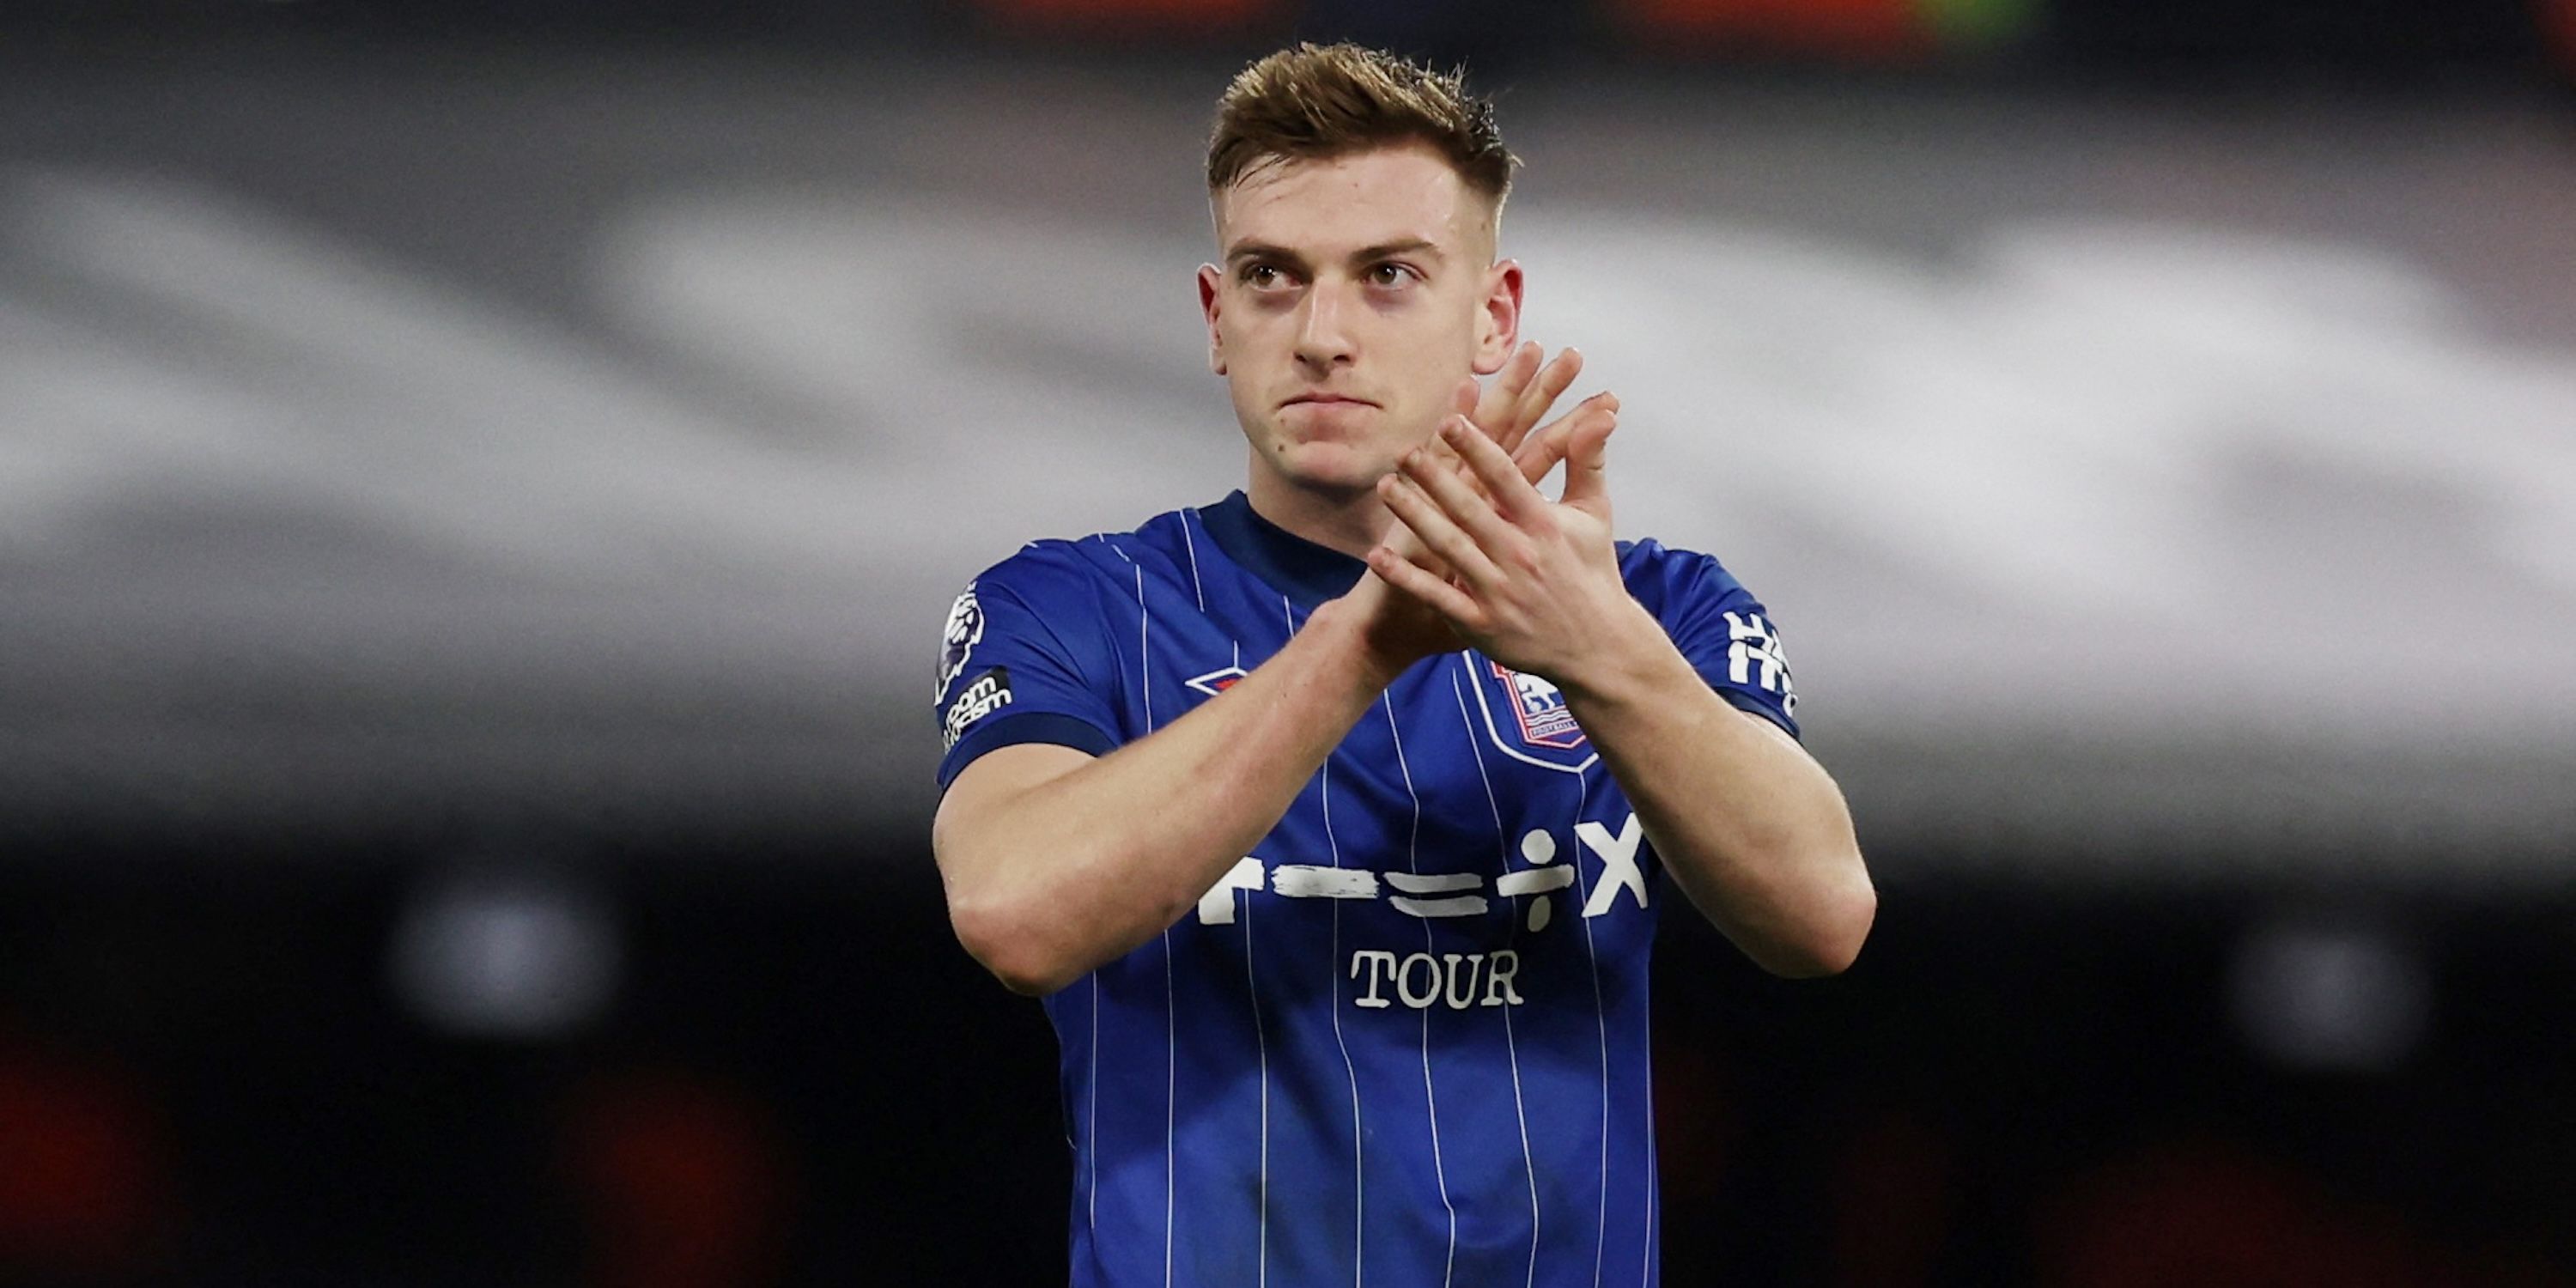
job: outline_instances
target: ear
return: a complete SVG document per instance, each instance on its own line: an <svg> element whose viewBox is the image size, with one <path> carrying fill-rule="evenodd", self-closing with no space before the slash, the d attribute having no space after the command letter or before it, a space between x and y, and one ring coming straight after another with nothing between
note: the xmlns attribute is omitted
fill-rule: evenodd
<svg viewBox="0 0 2576 1288"><path fill-rule="evenodd" d="M1473 368L1478 375L1491 375L1501 370L1518 344L1518 331L1523 295L1523 271L1515 260L1498 261L1488 272L1488 281L1478 320L1478 341Z"/></svg>
<svg viewBox="0 0 2576 1288"><path fill-rule="evenodd" d="M1197 273L1198 294L1208 329L1210 369L1214 375L1225 376L1227 369L1219 326L1219 271L1214 265L1202 264Z"/></svg>

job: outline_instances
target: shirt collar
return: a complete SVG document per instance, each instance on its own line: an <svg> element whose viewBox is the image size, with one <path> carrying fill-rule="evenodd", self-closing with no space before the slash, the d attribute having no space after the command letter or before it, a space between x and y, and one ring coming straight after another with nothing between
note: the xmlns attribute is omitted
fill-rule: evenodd
<svg viewBox="0 0 2576 1288"><path fill-rule="evenodd" d="M1217 503L1198 509L1199 518L1214 542L1233 562L1282 593L1300 607L1310 610L1349 591L1367 569L1364 561L1297 536L1259 516L1239 489Z"/></svg>

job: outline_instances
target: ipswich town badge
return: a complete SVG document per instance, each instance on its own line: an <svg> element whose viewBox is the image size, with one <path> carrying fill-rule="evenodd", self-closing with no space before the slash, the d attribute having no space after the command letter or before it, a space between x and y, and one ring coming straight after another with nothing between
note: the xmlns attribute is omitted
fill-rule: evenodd
<svg viewBox="0 0 2576 1288"><path fill-rule="evenodd" d="M1518 672L1478 656L1469 667L1476 680L1476 698L1493 745L1509 757L1578 774L1595 760L1595 755L1557 686L1540 676Z"/></svg>

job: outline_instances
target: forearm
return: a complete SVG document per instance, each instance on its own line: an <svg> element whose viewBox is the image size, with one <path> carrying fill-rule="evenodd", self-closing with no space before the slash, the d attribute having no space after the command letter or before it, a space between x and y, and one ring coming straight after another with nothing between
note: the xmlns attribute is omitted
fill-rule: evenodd
<svg viewBox="0 0 2576 1288"><path fill-rule="evenodd" d="M1696 907L1766 971L1795 976L1837 973L1855 957L1874 917L1875 898L1841 793L1826 772L1787 736L1729 705L1710 688L1641 606L1619 649L1605 650L1560 681L1570 708L1632 804L1666 869Z"/></svg>
<svg viewBox="0 0 2576 1288"><path fill-rule="evenodd" d="M1157 731L1052 778L960 811L943 808L933 835L958 932L973 953L1015 990L1050 992L1149 940L1176 921L1272 828L1326 758L1392 678L1384 664L1373 661L1346 606L1328 603L1279 653L1223 693Z"/></svg>

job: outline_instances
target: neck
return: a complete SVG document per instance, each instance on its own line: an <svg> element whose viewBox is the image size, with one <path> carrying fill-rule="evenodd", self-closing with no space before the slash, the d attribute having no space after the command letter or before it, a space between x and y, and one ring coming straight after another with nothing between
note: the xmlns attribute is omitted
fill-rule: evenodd
<svg viewBox="0 0 2576 1288"><path fill-rule="evenodd" d="M1347 493L1315 491L1294 487L1256 462L1246 486L1246 498L1259 517L1295 536L1360 560L1382 541L1392 518L1372 486Z"/></svg>

